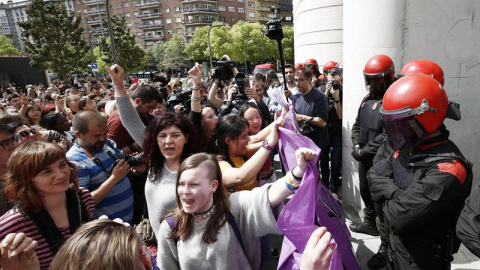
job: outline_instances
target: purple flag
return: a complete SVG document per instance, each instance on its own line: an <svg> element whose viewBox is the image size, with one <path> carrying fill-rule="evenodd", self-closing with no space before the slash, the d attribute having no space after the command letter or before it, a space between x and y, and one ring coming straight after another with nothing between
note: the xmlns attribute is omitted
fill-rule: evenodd
<svg viewBox="0 0 480 270"><path fill-rule="evenodd" d="M330 193L329 190L321 181L317 183L319 173L317 165L320 149L308 138L293 131L295 125L285 125L289 129L279 128L280 139L279 144L280 153L285 170L287 171L293 168L297 165L296 159L293 154L299 147L306 147L311 149L318 153L316 159L309 162L300 187L289 202L285 206L278 219L277 226L285 235L279 261L278 269L287 270L300 268L301 258L302 254L310 236L317 227L316 223L321 226L325 226L332 235L332 243L336 243L331 262L330 269L361 269L354 255L350 239L350 234L345 224L345 218L340 206Z"/></svg>

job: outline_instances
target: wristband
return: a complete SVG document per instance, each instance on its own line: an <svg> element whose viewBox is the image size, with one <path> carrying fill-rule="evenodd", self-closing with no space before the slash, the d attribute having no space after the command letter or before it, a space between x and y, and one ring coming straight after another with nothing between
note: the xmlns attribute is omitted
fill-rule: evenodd
<svg viewBox="0 0 480 270"><path fill-rule="evenodd" d="M131 152L131 153L135 153L137 150L134 146L133 144L131 144L127 145L127 146Z"/></svg>
<svg viewBox="0 0 480 270"><path fill-rule="evenodd" d="M298 177L294 175L293 170L293 169L289 172L291 172L291 174L295 180L300 181L303 179L303 175L302 177Z"/></svg>
<svg viewBox="0 0 480 270"><path fill-rule="evenodd" d="M285 184L288 189L294 192L297 190L293 187L291 186L290 185L287 181L288 180L285 180Z"/></svg>
<svg viewBox="0 0 480 270"><path fill-rule="evenodd" d="M335 103L340 103L340 100L334 100Z"/></svg>
<svg viewBox="0 0 480 270"><path fill-rule="evenodd" d="M267 140L265 139L262 144L262 147L267 150L269 151L273 151L275 148L269 144Z"/></svg>
<svg viewBox="0 0 480 270"><path fill-rule="evenodd" d="M201 97L195 98L197 97L192 97L191 100L194 101L201 101L202 98Z"/></svg>

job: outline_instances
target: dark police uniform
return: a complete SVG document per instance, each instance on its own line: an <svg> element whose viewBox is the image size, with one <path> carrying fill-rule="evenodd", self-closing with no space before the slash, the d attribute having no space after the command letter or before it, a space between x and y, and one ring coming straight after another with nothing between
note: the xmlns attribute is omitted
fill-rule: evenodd
<svg viewBox="0 0 480 270"><path fill-rule="evenodd" d="M373 200L383 204L383 210L389 241L388 255L391 260L390 268L397 269L449 269L453 254L458 250L459 242L455 235L455 225L464 203L470 192L472 179L471 163L465 159L455 144L448 139L449 133L445 128L441 128L441 134L425 141L411 152L400 153L396 152L388 159L377 162L369 172L368 176Z"/></svg>
<svg viewBox="0 0 480 270"><path fill-rule="evenodd" d="M379 135L383 133L383 124L382 115L379 110L382 106L382 99L379 97L375 97L368 94L363 100L359 108L356 120L352 127L352 133L351 137L353 146L359 145L361 149L361 160L359 160L359 168L358 170L360 186L360 193L365 205L364 214L365 212L365 219L374 221L377 215L375 211L374 204L372 200L368 184L367 175L368 170L372 167L372 161L378 149L382 143L382 141L375 141L375 138Z"/></svg>

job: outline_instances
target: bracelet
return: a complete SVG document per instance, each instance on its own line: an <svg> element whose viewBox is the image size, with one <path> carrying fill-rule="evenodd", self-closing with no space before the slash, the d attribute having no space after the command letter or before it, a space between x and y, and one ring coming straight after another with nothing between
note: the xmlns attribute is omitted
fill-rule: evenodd
<svg viewBox="0 0 480 270"><path fill-rule="evenodd" d="M293 187L291 186L290 186L288 182L286 181L288 180L285 180L285 184L288 189L294 192L297 190Z"/></svg>
<svg viewBox="0 0 480 270"><path fill-rule="evenodd" d="M300 181L303 179L303 175L302 177L298 177L294 175L293 170L293 169L289 172L291 172L291 174L295 180Z"/></svg>
<svg viewBox="0 0 480 270"><path fill-rule="evenodd" d="M273 151L275 148L269 144L267 140L265 139L262 144L262 147L267 150L269 151Z"/></svg>
<svg viewBox="0 0 480 270"><path fill-rule="evenodd" d="M195 98L197 97L191 97L192 102L193 101L197 101L197 102L201 101L202 98L201 97Z"/></svg>
<svg viewBox="0 0 480 270"><path fill-rule="evenodd" d="M339 100L334 100L335 103L339 103L341 101Z"/></svg>
<svg viewBox="0 0 480 270"><path fill-rule="evenodd" d="M290 174L286 173L288 174L286 175L288 180L288 182L293 188L297 189L299 188L299 184L298 186L294 184L293 183L292 178L290 178L294 175L293 174L290 170Z"/></svg>
<svg viewBox="0 0 480 270"><path fill-rule="evenodd" d="M196 87L198 88L191 88L192 91L197 91L201 89L201 87Z"/></svg>

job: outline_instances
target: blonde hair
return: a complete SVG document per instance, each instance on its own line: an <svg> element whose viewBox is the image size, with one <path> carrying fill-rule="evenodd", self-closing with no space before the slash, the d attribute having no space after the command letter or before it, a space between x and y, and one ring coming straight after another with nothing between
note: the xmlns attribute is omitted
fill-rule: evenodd
<svg viewBox="0 0 480 270"><path fill-rule="evenodd" d="M105 269L126 270L144 270L145 268L141 262L141 255L142 243L133 227L124 225L108 219L99 219L83 224L62 246L56 255L49 269L54 270L66 269L73 270L101 270Z"/></svg>

